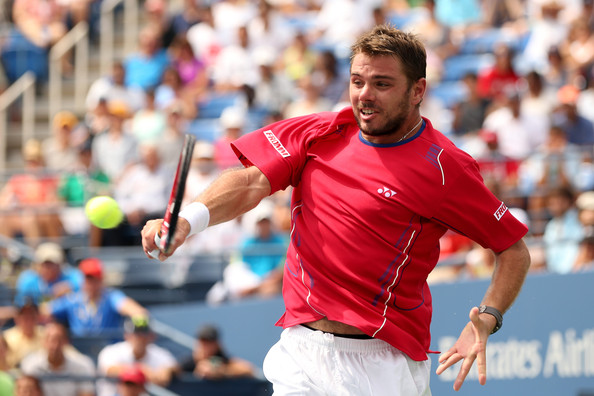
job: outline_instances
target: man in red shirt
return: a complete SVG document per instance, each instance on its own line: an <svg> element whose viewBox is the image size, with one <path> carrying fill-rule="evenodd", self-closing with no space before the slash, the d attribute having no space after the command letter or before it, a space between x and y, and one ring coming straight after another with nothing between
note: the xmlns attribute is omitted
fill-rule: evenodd
<svg viewBox="0 0 594 396"><path fill-rule="evenodd" d="M422 43L412 36L384 24L363 35L352 47L350 86L351 107L335 112L319 113L281 121L245 135L231 145L246 168L225 173L181 213L180 229L174 237L174 249L183 243L186 237L209 226L232 219L256 206L262 198L293 185L291 241L284 270L283 290L286 312L277 324L285 328L280 341L269 352L264 363L264 373L273 384L275 393L389 395L429 395L431 296L426 280L439 258L439 239L448 228L467 236L497 254L498 261L493 280L480 305L471 310L470 319L455 345L441 356L438 374L460 360L464 360L454 388L459 390L475 359L478 365L480 384L486 381L485 349L488 336L501 326L501 314L507 310L519 292L529 266L529 255L522 238L527 230L483 184L476 162L435 129L429 120L420 116L419 106L426 91L426 55ZM156 248L154 237L162 221L148 221L143 231L143 248L147 254ZM160 260L169 257L160 252Z"/></svg>

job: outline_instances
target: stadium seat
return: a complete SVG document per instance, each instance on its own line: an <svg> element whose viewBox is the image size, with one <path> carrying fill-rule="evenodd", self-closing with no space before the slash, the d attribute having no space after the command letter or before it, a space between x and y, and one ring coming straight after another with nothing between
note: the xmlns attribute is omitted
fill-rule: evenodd
<svg viewBox="0 0 594 396"><path fill-rule="evenodd" d="M452 106L461 101L465 99L467 95L467 90L464 84L460 81L445 81L432 86L431 86L429 94L434 96L441 100L444 105L448 108L452 108Z"/></svg>
<svg viewBox="0 0 594 396"><path fill-rule="evenodd" d="M447 58L444 62L443 68L444 72L442 76L442 81L458 81L468 73L471 72L478 74L479 71L485 68L492 66L494 62L494 56L491 54L464 54L462 55L457 55Z"/></svg>
<svg viewBox="0 0 594 396"><path fill-rule="evenodd" d="M197 139L213 143L221 136L222 131L219 119L217 118L198 118L191 121L188 126L187 133L194 135Z"/></svg>
<svg viewBox="0 0 594 396"><path fill-rule="evenodd" d="M225 108L239 105L241 104L242 96L240 93L234 92L232 93L214 93L209 95L207 99L203 100L198 104L199 118L218 118Z"/></svg>

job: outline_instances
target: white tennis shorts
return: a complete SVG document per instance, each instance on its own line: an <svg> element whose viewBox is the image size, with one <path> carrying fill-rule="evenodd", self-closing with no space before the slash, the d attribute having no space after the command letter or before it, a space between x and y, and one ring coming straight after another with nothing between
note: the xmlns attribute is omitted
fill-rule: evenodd
<svg viewBox="0 0 594 396"><path fill-rule="evenodd" d="M352 339L312 330L299 325L284 330L279 341L270 349L264 361L263 368L265 377L272 383L275 396L315 396L320 395L337 396L431 396L429 385L431 364L430 359L418 362L413 360L384 341L377 339Z"/></svg>

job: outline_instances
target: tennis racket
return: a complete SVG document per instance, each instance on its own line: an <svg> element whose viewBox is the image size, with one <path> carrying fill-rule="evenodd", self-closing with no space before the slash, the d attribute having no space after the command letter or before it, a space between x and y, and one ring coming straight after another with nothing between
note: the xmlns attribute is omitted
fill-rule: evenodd
<svg viewBox="0 0 594 396"><path fill-rule="evenodd" d="M171 245L172 240L175 233L185 189L186 181L191 163L193 151L196 139L194 135L186 134L177 167L169 200L160 230L155 236L155 242L158 248L149 253L153 258L158 258L159 251L167 253Z"/></svg>

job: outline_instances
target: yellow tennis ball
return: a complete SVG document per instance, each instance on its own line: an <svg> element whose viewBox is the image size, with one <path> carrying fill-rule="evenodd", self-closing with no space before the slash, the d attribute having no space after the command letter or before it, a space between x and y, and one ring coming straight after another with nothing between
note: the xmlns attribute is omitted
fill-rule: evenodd
<svg viewBox="0 0 594 396"><path fill-rule="evenodd" d="M105 229L113 228L119 225L123 219L124 216L117 203L114 199L108 196L96 196L88 201L85 207L85 212L90 222L98 228Z"/></svg>

